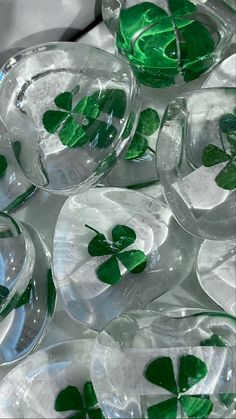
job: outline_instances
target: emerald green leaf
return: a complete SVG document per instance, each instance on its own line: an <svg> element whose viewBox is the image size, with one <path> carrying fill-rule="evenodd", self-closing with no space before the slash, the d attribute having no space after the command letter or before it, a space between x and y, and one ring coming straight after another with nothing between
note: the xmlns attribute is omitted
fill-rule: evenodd
<svg viewBox="0 0 236 419"><path fill-rule="evenodd" d="M4 177L5 174L8 166L6 158L2 155L0 155L0 180L3 176Z"/></svg>
<svg viewBox="0 0 236 419"><path fill-rule="evenodd" d="M233 114L226 114L222 116L219 121L219 126L221 131L226 134L230 134L236 131L236 116Z"/></svg>
<svg viewBox="0 0 236 419"><path fill-rule="evenodd" d="M215 179L218 186L224 189L228 190L232 190L236 188L236 162L232 161L230 161L226 166L225 168L221 170L221 172L217 175Z"/></svg>
<svg viewBox="0 0 236 419"><path fill-rule="evenodd" d="M227 139L228 143L229 141L230 146L230 150L232 157L236 157L236 130L235 133L228 134Z"/></svg>
<svg viewBox="0 0 236 419"><path fill-rule="evenodd" d="M126 186L127 189L137 190L140 189L151 186L157 184L161 183L160 182L159 180L153 180L155 181L151 181L143 183L139 183L131 185Z"/></svg>
<svg viewBox="0 0 236 419"><path fill-rule="evenodd" d="M97 268L96 273L99 279L103 282L112 285L116 284L120 279L121 275L118 263L116 256L111 256L111 257Z"/></svg>
<svg viewBox="0 0 236 419"><path fill-rule="evenodd" d="M85 97L77 104L73 110L74 113L76 113L80 114L84 116L87 116L91 118L95 118L99 116L100 112L99 107L97 102L93 97L89 96L88 96L86 97Z"/></svg>
<svg viewBox="0 0 236 419"><path fill-rule="evenodd" d="M108 147L111 145L117 134L117 131L115 127L109 123L98 120L93 120L89 118L89 125L85 127L84 125L84 130L86 130L86 134L88 138L91 145L95 147L103 149Z"/></svg>
<svg viewBox="0 0 236 419"><path fill-rule="evenodd" d="M136 159L140 157L144 154L148 147L148 143L147 139L139 134L136 133L134 136L128 149L124 156L124 159L127 160L131 160Z"/></svg>
<svg viewBox="0 0 236 419"><path fill-rule="evenodd" d="M79 411L72 415L66 418L69 419L85 419L87 418L86 411L84 410L80 410L82 411Z"/></svg>
<svg viewBox="0 0 236 419"><path fill-rule="evenodd" d="M139 273L144 271L146 267L147 261L147 257L142 250L131 250L120 253L117 254L117 257L123 264L128 270L130 272L135 273Z"/></svg>
<svg viewBox="0 0 236 419"><path fill-rule="evenodd" d="M58 395L55 402L55 410L59 412L62 412L70 410L83 410L84 408L83 400L81 395L78 389L74 386L68 386L58 394Z"/></svg>
<svg viewBox="0 0 236 419"><path fill-rule="evenodd" d="M176 419L177 415L177 399L176 397L164 401L158 404L151 406L147 409L149 419Z"/></svg>
<svg viewBox="0 0 236 419"><path fill-rule="evenodd" d="M213 409L213 405L212 402L208 398L192 396L181 396L180 398L180 402L185 412L189 418L194 418L203 419L207 418L210 413L211 413Z"/></svg>
<svg viewBox="0 0 236 419"><path fill-rule="evenodd" d="M19 297L16 305L15 308L20 308L20 307L29 303L32 289L32 281L31 279L26 289L23 294Z"/></svg>
<svg viewBox="0 0 236 419"><path fill-rule="evenodd" d="M171 15L179 16L183 16L191 14L197 11L197 6L193 3L188 0L168 0L168 3L170 11L173 14Z"/></svg>
<svg viewBox="0 0 236 419"><path fill-rule="evenodd" d="M73 97L71 92L64 92L60 94L54 99L54 104L55 102L56 106L62 109L67 111L71 111L72 109L72 101Z"/></svg>
<svg viewBox="0 0 236 419"><path fill-rule="evenodd" d="M98 403L97 399L92 382L90 381L89 381L84 384L83 390L85 405L87 409L90 408L94 407Z"/></svg>
<svg viewBox="0 0 236 419"><path fill-rule="evenodd" d="M52 272L50 268L48 271L48 313L51 317L53 314L55 309L56 299L56 295L57 295L55 286L53 281Z"/></svg>
<svg viewBox="0 0 236 419"><path fill-rule="evenodd" d="M211 334L213 335L209 338L202 341L201 341L200 345L203 346L208 346L223 347L227 346L224 342L218 335L214 334Z"/></svg>
<svg viewBox="0 0 236 419"><path fill-rule="evenodd" d="M207 375L208 371L206 364L200 359L196 357L193 355L185 355L180 358L179 379L179 389L181 393L185 392L189 389L195 385L200 381Z"/></svg>
<svg viewBox="0 0 236 419"><path fill-rule="evenodd" d="M110 255L116 253L118 249L116 247L113 242L107 240L105 236L101 233L97 232L96 236L91 240L88 246L88 253L92 256L101 256ZM88 228L94 230L93 228L87 225L85 226Z"/></svg>
<svg viewBox="0 0 236 419"><path fill-rule="evenodd" d="M123 225L118 225L113 228L112 233L112 238L115 243L116 248L120 251L126 248L135 242L136 238L136 234L134 230L131 228L127 226Z"/></svg>
<svg viewBox="0 0 236 419"><path fill-rule="evenodd" d="M87 139L86 134L83 128L75 122L72 116L71 116L69 117L68 117L63 126L60 132L59 136L62 143L64 145L71 148L74 147L81 147L88 142L88 137Z"/></svg>
<svg viewBox="0 0 236 419"><path fill-rule="evenodd" d="M105 418L101 409L99 408L95 408L97 409L89 409L87 412L90 419L105 419Z"/></svg>
<svg viewBox="0 0 236 419"><path fill-rule="evenodd" d="M49 110L44 113L42 121L43 123L43 125L47 132L53 134L58 130L62 123L66 118L69 114L63 111Z"/></svg>
<svg viewBox="0 0 236 419"><path fill-rule="evenodd" d="M155 133L155 131L159 128L160 124L160 118L156 110L152 109L153 108L148 108L141 112L136 132L143 135L149 136Z"/></svg>
<svg viewBox="0 0 236 419"><path fill-rule="evenodd" d="M223 393L219 395L219 400L220 398L221 403L225 405L225 407L229 408L234 402L235 404L235 410L236 408L236 394L234 393Z"/></svg>
<svg viewBox="0 0 236 419"><path fill-rule="evenodd" d="M148 366L145 371L145 378L150 382L154 384L164 388L172 393L176 394L177 395L178 394L177 385L175 380L173 366L171 358L167 357L160 357L151 362Z"/></svg>
<svg viewBox="0 0 236 419"><path fill-rule="evenodd" d="M99 164L96 169L95 174L97 176L107 173L113 166L117 161L117 158L116 153L114 150L110 155L101 162Z"/></svg>
<svg viewBox="0 0 236 419"><path fill-rule="evenodd" d="M218 147L210 144L203 149L202 160L203 165L207 167L213 166L219 164L219 163L229 161L231 158L232 157Z"/></svg>
<svg viewBox="0 0 236 419"><path fill-rule="evenodd" d="M105 89L107 90L97 91L91 96L97 101L100 110L102 111L118 118L123 118L127 106L126 95L124 91L120 89Z"/></svg>
<svg viewBox="0 0 236 419"><path fill-rule="evenodd" d="M7 287L0 285L0 304L4 301L9 294L9 291Z"/></svg>

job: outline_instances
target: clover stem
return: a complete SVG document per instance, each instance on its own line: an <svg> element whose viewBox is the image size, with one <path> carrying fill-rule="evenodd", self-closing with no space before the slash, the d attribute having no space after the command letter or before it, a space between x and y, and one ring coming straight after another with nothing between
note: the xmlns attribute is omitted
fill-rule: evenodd
<svg viewBox="0 0 236 419"><path fill-rule="evenodd" d="M97 231L97 230L90 226L86 224L85 223L85 227L86 227L91 230L98 234L102 234L101 233Z"/></svg>
<svg viewBox="0 0 236 419"><path fill-rule="evenodd" d="M155 150L153 150L149 145L148 148L153 154L156 154Z"/></svg>

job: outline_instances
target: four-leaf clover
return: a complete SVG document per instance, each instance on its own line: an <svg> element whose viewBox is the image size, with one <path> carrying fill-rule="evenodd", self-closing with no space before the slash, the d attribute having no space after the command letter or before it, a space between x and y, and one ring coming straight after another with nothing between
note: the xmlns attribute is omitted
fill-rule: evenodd
<svg viewBox="0 0 236 419"><path fill-rule="evenodd" d="M42 121L46 131L52 134L58 133L61 143L70 148L81 147L88 143L99 148L106 148L112 143L117 133L116 128L111 124L102 120L97 119L100 114L99 100L92 96L87 96L82 99L75 105L73 105L73 93L68 91L59 94L53 101L59 110L49 110L44 113Z"/></svg>
<svg viewBox="0 0 236 419"><path fill-rule="evenodd" d="M216 177L215 180L218 186L224 189L228 190L232 190L236 188L236 115L232 114L225 114L220 118L219 125L220 134L222 149L219 147L212 144L209 145L204 148L202 156L202 162L204 166L209 167L217 165L220 163L227 162L226 166L222 169ZM228 143L228 147L229 151L226 151L223 140L223 136L225 136Z"/></svg>
<svg viewBox="0 0 236 419"><path fill-rule="evenodd" d="M159 403L148 408L148 419L176 419L177 415L178 403L180 403L181 408L189 418L195 418L204 419L210 414L214 406L208 396L202 395L198 396L186 395L183 394L209 374L206 364L201 359L196 357L193 355L185 355L180 358L179 363L178 387L175 379L173 365L171 358L167 357L163 357L157 358L148 365L145 371L145 378L150 382L167 390L175 395L175 396Z"/></svg>
<svg viewBox="0 0 236 419"><path fill-rule="evenodd" d="M88 414L89 419L104 419L103 411L99 408L97 398L93 386L92 382L89 381L84 384L83 391L83 397L77 387L73 386L69 386L60 392L57 397L55 403L55 410L59 412L75 411L77 412L68 417L68 419L86 419Z"/></svg>
<svg viewBox="0 0 236 419"><path fill-rule="evenodd" d="M146 136L151 136L159 128L160 122L160 118L156 110L152 109L153 108L148 108L141 112L137 128L133 138L127 151L124 156L124 160L133 160L143 156L147 149L150 149L155 155L155 151L150 148L148 144L148 139L147 141Z"/></svg>
<svg viewBox="0 0 236 419"><path fill-rule="evenodd" d="M136 239L136 234L134 230L124 225L116 225L112 230L112 241L107 240L106 236L86 224L86 227L90 229L96 233L96 235L90 242L88 246L88 252L92 257L99 256L112 255L108 260L103 263L97 268L96 273L99 279L103 282L113 285L119 281L122 275L119 267L118 260L126 267L129 272L136 273L143 272L146 267L147 261L147 257L142 250L134 250L122 251L134 243Z"/></svg>

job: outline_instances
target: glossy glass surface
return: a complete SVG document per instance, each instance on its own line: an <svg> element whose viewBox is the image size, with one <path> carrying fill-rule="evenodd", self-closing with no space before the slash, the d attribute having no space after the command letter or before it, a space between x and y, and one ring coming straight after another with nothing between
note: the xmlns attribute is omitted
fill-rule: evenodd
<svg viewBox="0 0 236 419"><path fill-rule="evenodd" d="M137 122L139 106L137 100L137 86L133 75L128 65L117 58L99 49L88 46L62 42L42 45L22 52L9 60L1 70L0 93L0 116L5 126L13 148L20 146L18 161L25 174L32 183L43 189L53 192L68 194L87 189L98 182L116 164L117 160L131 136ZM132 124L129 122L132 115Z"/></svg>
<svg viewBox="0 0 236 419"><path fill-rule="evenodd" d="M235 350L236 324L234 318L223 314L215 313L203 313L178 318L162 316L154 312L138 310L126 313L110 322L98 336L93 351L91 365L91 372L94 385L101 407L107 417L128 418L184 418L191 417L190 410L195 418L235 418Z"/></svg>
<svg viewBox="0 0 236 419"><path fill-rule="evenodd" d="M50 255L46 246L39 235L31 226L22 224L9 219L7 229L5 222L3 231L2 217L0 220L1 233L11 232L13 236L9 238L0 238L1 271L4 276L1 276L1 285L9 287L10 292L7 297L1 304L0 317L0 365L7 365L17 362L30 353L40 342L45 332L48 321L54 312L56 296L50 268Z"/></svg>
<svg viewBox="0 0 236 419"><path fill-rule="evenodd" d="M116 37L116 46L119 54L128 59L138 80L145 85L153 87L167 87L184 83L195 79L212 68L218 62L225 52L233 35L234 27L234 17L233 10L224 2L220 0L209 0L205 1L197 0L183 0L179 1L173 0L157 0L151 1L129 0L103 0L103 17L107 26Z"/></svg>
<svg viewBox="0 0 236 419"><path fill-rule="evenodd" d="M188 276L192 268L196 251L196 240L179 227L168 208L155 200L131 190L106 188L92 190L80 195L69 198L63 206L57 222L54 239L53 262L53 268L56 286L61 295L66 310L74 320L82 321L88 326L99 330L110 320L130 308L142 308L150 301L164 293ZM96 235L95 231L88 229L85 224L90 226L101 233L111 242L112 229L119 224L133 229L137 236L130 246L125 246L124 251L137 250L144 252L147 258L147 263L145 269L135 274L131 272L132 268L117 252L112 253L102 251L100 256L92 257L89 245ZM102 282L97 275L98 270L105 262L112 261L107 268L109 283L117 276L117 268L114 261L115 257L119 259L118 265L120 270L121 276L114 285Z"/></svg>
<svg viewBox="0 0 236 419"><path fill-rule="evenodd" d="M60 412L55 411L55 402L59 393L68 386L75 386L81 391L85 382L90 381L89 362L89 358L94 341L92 339L84 340L80 340L64 342L40 351L29 357L11 371L0 384L0 418L65 418L72 415L74 411Z"/></svg>
<svg viewBox="0 0 236 419"><path fill-rule="evenodd" d="M236 168L234 142L235 144L235 127L236 119L235 110L236 88L217 88L190 92L179 97L170 103L165 113L157 144L157 166L165 197L174 215L181 226L192 234L209 239L221 240L235 237L236 185Z"/></svg>

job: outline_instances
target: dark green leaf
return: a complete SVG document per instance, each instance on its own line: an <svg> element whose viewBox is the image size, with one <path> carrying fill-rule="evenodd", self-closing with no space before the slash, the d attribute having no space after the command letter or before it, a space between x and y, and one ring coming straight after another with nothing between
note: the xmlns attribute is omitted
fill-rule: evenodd
<svg viewBox="0 0 236 419"><path fill-rule="evenodd" d="M206 398L190 396L181 396L180 398L180 402L185 412L189 418L194 418L203 419L207 418L210 413L211 413L213 409L213 406L212 401Z"/></svg>
<svg viewBox="0 0 236 419"><path fill-rule="evenodd" d="M87 419L87 415L85 410L82 410L75 413L76 414L71 415L68 417L66 418L69 419Z"/></svg>
<svg viewBox="0 0 236 419"><path fill-rule="evenodd" d="M141 112L136 132L140 134L146 136L144 135L149 136L155 133L155 131L159 128L160 122L160 118L156 110L152 109L153 108L149 108L147 109L146 109Z"/></svg>
<svg viewBox="0 0 236 419"><path fill-rule="evenodd" d="M179 379L179 389L181 393L185 392L189 389L195 385L200 381L207 375L208 371L206 364L199 358L198 358L193 355L185 355L180 358Z"/></svg>
<svg viewBox="0 0 236 419"><path fill-rule="evenodd" d="M72 101L73 97L71 92L63 92L56 97L54 101L57 107L61 108L62 109L67 111L71 111L72 109Z"/></svg>
<svg viewBox="0 0 236 419"><path fill-rule="evenodd" d="M105 122L98 120L93 120L89 119L89 125L85 126L84 125L84 129L91 145L91 146L103 149L104 148L106 148L111 145L116 136L117 132L116 128L112 125L106 122Z"/></svg>
<svg viewBox="0 0 236 419"><path fill-rule="evenodd" d="M232 157L218 147L214 145L209 145L204 148L202 156L202 162L204 166L208 167L216 165L223 162L229 161L231 158Z"/></svg>
<svg viewBox="0 0 236 419"><path fill-rule="evenodd" d="M6 158L2 155L0 155L0 180L3 176L4 177L5 174L8 166Z"/></svg>
<svg viewBox="0 0 236 419"><path fill-rule="evenodd" d="M120 253L117 254L117 257L123 264L127 269L129 271L133 273L140 273L144 271L146 267L147 261L147 257L142 250L131 250Z"/></svg>
<svg viewBox="0 0 236 419"><path fill-rule="evenodd" d="M90 381L89 381L84 384L83 392L84 396L85 405L87 409L94 407L98 403L97 399L92 382Z"/></svg>
<svg viewBox="0 0 236 419"><path fill-rule="evenodd" d="M59 136L62 143L64 145L71 148L77 147L81 147L88 142L88 139L85 132L83 128L75 122L72 116L70 116L65 122L60 132Z"/></svg>
<svg viewBox="0 0 236 419"><path fill-rule="evenodd" d="M227 346L224 342L218 335L214 334L211 334L213 335L209 338L202 341L201 341L200 345L203 346L208 346L223 347Z"/></svg>
<svg viewBox="0 0 236 419"><path fill-rule="evenodd" d="M224 404L228 409L234 402L235 410L236 408L236 394L234 393L223 393L219 395L219 398L222 404Z"/></svg>
<svg viewBox="0 0 236 419"><path fill-rule="evenodd" d="M58 394L58 395L55 402L55 410L59 412L62 412L70 410L82 410L84 409L83 400L81 395L78 389L74 386L68 386Z"/></svg>
<svg viewBox="0 0 236 419"><path fill-rule="evenodd" d="M116 253L118 250L112 241L108 241L104 235L98 232L96 236L91 240L88 246L88 253L92 256L101 256L110 255ZM86 225L86 227L91 229L91 227Z"/></svg>
<svg viewBox="0 0 236 419"><path fill-rule="evenodd" d="M160 182L159 180L153 180L155 181L151 181L143 183L139 183L131 185L129 185L125 188L129 189L136 190L151 186L157 184L161 183Z"/></svg>
<svg viewBox="0 0 236 419"><path fill-rule="evenodd" d="M236 162L232 161L230 161L222 171L217 175L215 179L218 186L224 189L228 190L232 190L236 188Z"/></svg>
<svg viewBox="0 0 236 419"><path fill-rule="evenodd" d="M230 149L231 155L232 157L236 157L236 130L235 133L229 134L227 138L228 141L230 145Z"/></svg>
<svg viewBox="0 0 236 419"><path fill-rule="evenodd" d="M183 16L191 14L197 11L197 6L193 3L188 0L168 0L168 3L171 14L177 16Z"/></svg>
<svg viewBox="0 0 236 419"><path fill-rule="evenodd" d="M158 404L151 406L147 409L149 419L176 419L177 415L177 399L176 397L164 401Z"/></svg>
<svg viewBox="0 0 236 419"><path fill-rule="evenodd" d="M118 118L123 118L123 117L125 113L127 103L126 102L126 95L124 91L120 89L105 89L107 90L98 91L93 94L92 97L97 100L97 101L99 108L102 112L107 113Z"/></svg>
<svg viewBox="0 0 236 419"><path fill-rule="evenodd" d="M134 230L131 228L127 226L123 225L117 225L113 228L112 233L112 238L118 251L120 251L126 248L135 242L136 238L136 234Z"/></svg>
<svg viewBox="0 0 236 419"><path fill-rule="evenodd" d="M116 256L111 256L107 261L102 264L97 268L96 273L99 279L103 282L112 285L116 284L120 279L121 275L118 263Z"/></svg>
<svg viewBox="0 0 236 419"><path fill-rule="evenodd" d="M145 378L150 382L156 385L164 388L172 393L177 394L178 394L177 386L176 383L174 375L173 364L171 358L167 357L160 357L151 362L148 366L145 371Z"/></svg>
<svg viewBox="0 0 236 419"><path fill-rule="evenodd" d="M52 272L50 268L48 271L48 313L51 317L53 314L55 309L56 299L56 295L57 295L52 276Z"/></svg>
<svg viewBox="0 0 236 419"><path fill-rule="evenodd" d="M97 409L91 409L87 411L89 412L87 412L90 419L105 419L105 418L101 409L99 408L95 408Z"/></svg>
<svg viewBox="0 0 236 419"><path fill-rule="evenodd" d="M100 112L97 101L92 97L88 96L89 97L84 97L75 107L73 111L75 113L81 114L81 115L90 117L91 118L96 118L99 116Z"/></svg>
<svg viewBox="0 0 236 419"><path fill-rule="evenodd" d="M20 162L21 146L21 145L20 141L15 141L13 142L12 143L12 148L15 155L17 161Z"/></svg>
<svg viewBox="0 0 236 419"><path fill-rule="evenodd" d="M236 116L233 114L225 114L220 118L219 125L220 129L223 133L228 134L232 133L236 131Z"/></svg>
<svg viewBox="0 0 236 419"><path fill-rule="evenodd" d="M32 281L31 279L26 289L23 294L19 297L16 305L15 308L20 308L20 307L29 303L32 289Z"/></svg>
<svg viewBox="0 0 236 419"><path fill-rule="evenodd" d="M136 159L140 157L144 154L148 147L148 142L146 138L136 133L133 138L127 151L124 156L124 159L127 160L131 160Z"/></svg>
<svg viewBox="0 0 236 419"><path fill-rule="evenodd" d="M0 304L4 301L9 294L9 289L7 287L0 285Z"/></svg>
<svg viewBox="0 0 236 419"><path fill-rule="evenodd" d="M42 121L43 123L43 125L47 132L54 134L59 128L68 115L68 113L62 111L50 110L44 113Z"/></svg>

